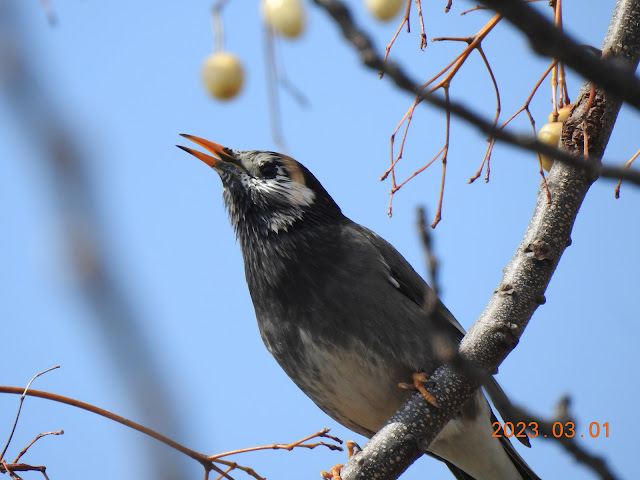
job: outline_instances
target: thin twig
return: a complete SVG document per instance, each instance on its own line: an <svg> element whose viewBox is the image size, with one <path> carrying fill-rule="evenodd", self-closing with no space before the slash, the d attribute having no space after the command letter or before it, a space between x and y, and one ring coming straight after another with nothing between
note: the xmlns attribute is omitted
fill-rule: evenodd
<svg viewBox="0 0 640 480"><path fill-rule="evenodd" d="M614 179L624 179L640 186L640 171L618 167L609 167L594 161L586 162L583 156L551 147L530 136L512 133L495 127L481 116L459 103L451 101L448 103L438 96L424 90L393 62L384 62L377 54L369 37L354 24L348 9L339 0L312 0L325 9L333 18L341 29L346 40L359 51L364 65L378 72L382 70L391 78L398 87L443 110L449 110L453 115L466 121L486 134L504 142L532 152L539 152L565 164L585 169L590 176ZM620 73L613 83L613 88L620 87L619 96L640 108L640 83L627 75L630 67L621 65L621 62L594 60L597 64L593 73L585 66L577 67L586 77L596 76L600 79L606 69L608 76L613 77ZM554 33L553 37L572 42L566 35ZM563 53L563 59L567 65L574 67L575 61L566 61ZM564 48L561 40L556 49ZM612 85L612 80L607 80L607 86ZM637 102L635 95L637 86L638 93ZM588 67L593 66L594 62L590 61Z"/></svg>
<svg viewBox="0 0 640 480"><path fill-rule="evenodd" d="M557 63L555 59L539 79L522 107L518 110L498 128L503 129L514 119L521 113L524 111L527 113L534 137L536 136L535 122L529 108L531 101L542 83ZM485 163L488 165L495 145L495 138L490 137L488 141L489 143L480 167L476 173L467 182L471 183L477 179L481 174L484 167ZM537 153L539 167L539 171L543 179L543 180L549 201L551 199L542 165L541 157L539 153ZM487 167L487 181L488 179L489 165Z"/></svg>
<svg viewBox="0 0 640 480"><path fill-rule="evenodd" d="M433 41L461 41L467 43L467 47L450 62L446 67L420 87L422 91L439 79L438 83L428 89L431 94L439 89L443 89L445 96L445 101L449 102L449 89L453 79L472 52L477 49L487 68L496 93L496 116L493 123L495 128L501 109L500 96L498 86L487 58L481 47L481 42L500 21L500 16L496 15L474 35L469 37L441 37L433 39ZM426 169L433 161L417 170L404 181L397 185L395 175L395 167L402 155L408 132L416 106L421 102L422 98L418 96L408 111L407 111L391 136L391 165L382 175L381 180L385 179L390 172L392 176L392 184L388 209L388 215L391 216L392 210L393 195L409 180ZM445 177L448 147L450 134L450 116L448 112L445 146L441 151L443 164L443 182ZM393 153L393 148L396 134L406 119L406 124L398 154L394 160ZM441 218L444 183L442 183L440 191L438 207L433 227L437 224Z"/></svg>
<svg viewBox="0 0 640 480"><path fill-rule="evenodd" d="M256 479L257 480L266 480L266 478L259 475L253 468L244 466L234 462L219 459L214 461L228 467L223 473L221 473L218 479L225 478L229 477L228 473L234 470L239 470Z"/></svg>
<svg viewBox="0 0 640 480"><path fill-rule="evenodd" d="M489 8L487 7L479 5L476 6L460 13L461 16L466 14L469 13L480 10L486 10ZM550 0L526 0L524 1L529 2L548 1Z"/></svg>
<svg viewBox="0 0 640 480"><path fill-rule="evenodd" d="M29 382L22 394L19 401L19 404L15 420L10 434L2 453L0 453L0 459L3 459L6 452L9 446L15 431L20 415L22 405L29 389L34 380L40 376L60 367L60 364L36 374Z"/></svg>
<svg viewBox="0 0 640 480"><path fill-rule="evenodd" d="M439 223L442 217L442 212L446 172L450 139L450 113L447 111L445 115L446 121L445 140L445 144L443 148L442 159L442 171L441 184L438 205L435 218L431 226L433 229ZM447 86L444 90L446 100L449 101L449 89Z"/></svg>
<svg viewBox="0 0 640 480"><path fill-rule="evenodd" d="M149 428L111 412L87 403L64 396L42 391L36 390L23 391L19 388L6 386L0 386L0 393L21 394L50 400L85 410L104 417L121 424L153 438L199 462L206 468L211 468L217 471L217 473L223 473L220 469L213 465L207 460L207 456L189 448Z"/></svg>
<svg viewBox="0 0 640 480"><path fill-rule="evenodd" d="M420 49L423 50L427 47L427 38L425 29L424 24L423 15L422 11L421 0L415 0L417 6L418 16L421 29L420 40ZM449 4L444 11L448 12L448 8L450 7L451 1L450 0Z"/></svg>
<svg viewBox="0 0 640 480"><path fill-rule="evenodd" d="M224 24L222 18L222 10L228 1L229 0L218 0L212 7L211 13L212 25L212 29L214 37L214 43L213 48L214 52L220 51L224 51L224 42L225 38L224 33Z"/></svg>
<svg viewBox="0 0 640 480"><path fill-rule="evenodd" d="M391 40L388 44L385 49L384 61L386 62L391 49L401 30L405 23L407 24L407 32L410 33L410 12L412 0L407 0L407 7L403 18L394 35ZM383 73L382 70L379 74L379 78L382 78Z"/></svg>
<svg viewBox="0 0 640 480"><path fill-rule="evenodd" d="M625 165L624 168L630 168L631 164L637 159L640 154L640 148L631 158ZM619 180L615 188L615 192L614 194L616 199L620 199L620 191L622 180Z"/></svg>
<svg viewBox="0 0 640 480"><path fill-rule="evenodd" d="M149 428L111 412L81 401L48 392L33 390L24 390L14 387L0 386L0 393L7 393L27 395L46 399L61 403L85 410L104 417L149 436L199 462L205 468L205 479L207 479L211 470L215 471L220 477L229 480L235 480L227 473L234 469L241 470L259 480L264 480L253 469L231 462L222 459L222 457L240 453L269 449L282 449L290 451L295 448L306 448L311 449L322 446L326 447L332 450L338 450L342 451L342 447L320 441L313 444L304 443L313 438L327 438L338 443L343 443L340 439L327 433L331 430L327 428L289 444L275 444L232 451L214 455L205 455L189 448ZM45 435L63 433L62 432L51 432L39 435L21 454L18 458L39 438ZM231 468L225 472L213 463L215 462Z"/></svg>
<svg viewBox="0 0 640 480"><path fill-rule="evenodd" d="M28 450L32 445L36 443L36 441L43 437L51 435L60 435L64 434L64 430L60 430L58 431L52 431L44 433L40 433L24 448L20 452L13 462L11 463L16 464L19 460Z"/></svg>
<svg viewBox="0 0 640 480"><path fill-rule="evenodd" d="M272 29L265 25L264 28L264 53L265 55L267 88L271 130L273 139L280 151L287 153L288 149L283 136L281 123L280 106L277 84L278 77L277 72L277 67L275 63L275 54L274 52L276 39Z"/></svg>
<svg viewBox="0 0 640 480"><path fill-rule="evenodd" d="M315 438L328 438L339 443L344 443L339 438L329 435L330 428L326 428L320 431L289 444L272 444L260 446L250 447L212 455L207 457L208 460L213 461L223 457L237 454L265 450L269 450L282 449L290 451L294 448L298 447L312 449L318 446L325 446L332 450L336 450L343 451L341 446L327 444L323 442L319 442L312 444L304 444L308 441Z"/></svg>
<svg viewBox="0 0 640 480"><path fill-rule="evenodd" d="M635 68L631 68L626 64L613 60L603 59L593 56L578 42L558 28L543 15L522 0L478 0L484 5L501 14L523 34L527 37L534 51L542 55L557 59L585 78L595 83L610 92L614 92L619 98L635 108L640 110L640 80L635 75Z"/></svg>
<svg viewBox="0 0 640 480"><path fill-rule="evenodd" d="M481 56L489 73L495 91L496 97L496 113L493 124L494 128L496 126L501 112L501 100L498 85L494 75L487 58L481 45L478 45L477 49ZM485 181L487 183L489 182L490 170L490 157L487 157L486 163L487 167Z"/></svg>

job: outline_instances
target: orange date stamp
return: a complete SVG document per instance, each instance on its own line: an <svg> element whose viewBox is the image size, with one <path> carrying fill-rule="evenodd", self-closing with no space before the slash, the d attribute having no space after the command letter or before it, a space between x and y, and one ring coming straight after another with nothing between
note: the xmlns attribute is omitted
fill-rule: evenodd
<svg viewBox="0 0 640 480"><path fill-rule="evenodd" d="M569 421L565 422L554 422L550 433L540 433L538 422L516 422L518 423L508 422L502 423L497 421L492 423L494 431L492 437L523 438L527 437L534 438L539 436L560 438L563 437L569 438L576 437L575 424ZM609 422L602 423L594 422L590 422L587 433L579 435L581 437L589 437L593 438L604 437L609 438Z"/></svg>

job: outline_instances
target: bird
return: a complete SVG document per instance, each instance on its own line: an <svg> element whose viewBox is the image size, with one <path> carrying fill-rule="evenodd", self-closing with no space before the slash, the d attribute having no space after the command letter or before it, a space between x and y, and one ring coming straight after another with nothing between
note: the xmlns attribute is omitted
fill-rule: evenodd
<svg viewBox="0 0 640 480"><path fill-rule="evenodd" d="M369 229L347 218L324 187L306 167L287 155L269 151L232 149L193 135L180 134L210 153L176 145L214 169L222 180L224 202L242 252L245 274L261 337L267 349L295 384L326 414L352 431L371 438L413 393L397 386L425 372L431 372L444 363L442 352L456 347L466 332L422 278L393 246ZM495 417L483 392L480 388L429 445L427 453L444 462L457 480L531 480L539 478L516 451L506 437L493 437ZM424 306L435 298L435 302L429 310Z"/></svg>

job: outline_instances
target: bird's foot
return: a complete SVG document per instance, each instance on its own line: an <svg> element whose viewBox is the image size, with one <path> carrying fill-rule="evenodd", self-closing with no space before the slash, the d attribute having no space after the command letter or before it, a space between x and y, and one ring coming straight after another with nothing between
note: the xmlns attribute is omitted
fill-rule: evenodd
<svg viewBox="0 0 640 480"><path fill-rule="evenodd" d="M338 464L330 469L330 472L323 471L319 472L321 477L327 480L341 480L340 472L344 465L342 464ZM354 453L356 453L361 450L360 446L355 442L350 440L346 440L345 443L347 447L348 454L348 458L352 457Z"/></svg>
<svg viewBox="0 0 640 480"><path fill-rule="evenodd" d="M330 472L322 471L321 470L320 475L323 479L328 480L342 480L340 474L340 472L344 465L342 464L338 464L336 465L330 469Z"/></svg>
<svg viewBox="0 0 640 480"><path fill-rule="evenodd" d="M423 372L418 373L413 373L412 376L413 384L405 383L399 383L397 387L404 389L415 390L419 391L427 402L437 408L439 408L438 404L435 397L430 393L426 390L425 383L427 382L428 378L427 374Z"/></svg>

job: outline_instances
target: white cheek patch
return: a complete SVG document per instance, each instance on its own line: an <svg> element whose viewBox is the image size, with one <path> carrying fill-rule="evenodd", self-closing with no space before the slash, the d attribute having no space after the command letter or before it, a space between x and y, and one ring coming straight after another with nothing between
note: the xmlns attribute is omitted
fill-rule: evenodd
<svg viewBox="0 0 640 480"><path fill-rule="evenodd" d="M288 195L290 199L291 204L299 207L303 207L308 206L312 204L315 198L315 193L310 189L304 185L294 182L290 182L288 191Z"/></svg>
<svg viewBox="0 0 640 480"><path fill-rule="evenodd" d="M242 177L242 181L247 191L255 195L259 195L268 200L271 196L274 205L280 205L284 204L292 207L301 208L311 205L315 199L315 193L305 185L297 183L286 177L280 175L275 178L266 180L245 176Z"/></svg>
<svg viewBox="0 0 640 480"><path fill-rule="evenodd" d="M304 173L297 162L288 156L281 155L276 177L267 179L245 173L240 175L239 179L244 189L250 197L253 204L259 207L260 215L268 230L273 232L286 231L297 221L303 218L305 208L311 206L315 200L316 196L315 192L306 185ZM252 164L259 165L261 159L253 159ZM258 168L254 167L246 169L250 171ZM271 157L263 161L273 161Z"/></svg>
<svg viewBox="0 0 640 480"><path fill-rule="evenodd" d="M259 179L247 176L243 176L241 180L246 190L253 198L254 203L258 204L265 202L277 207L266 211L263 218L269 231L275 232L286 231L297 221L303 218L304 208L312 204L315 198L315 193L306 186L293 182L290 178L280 175L270 180Z"/></svg>

